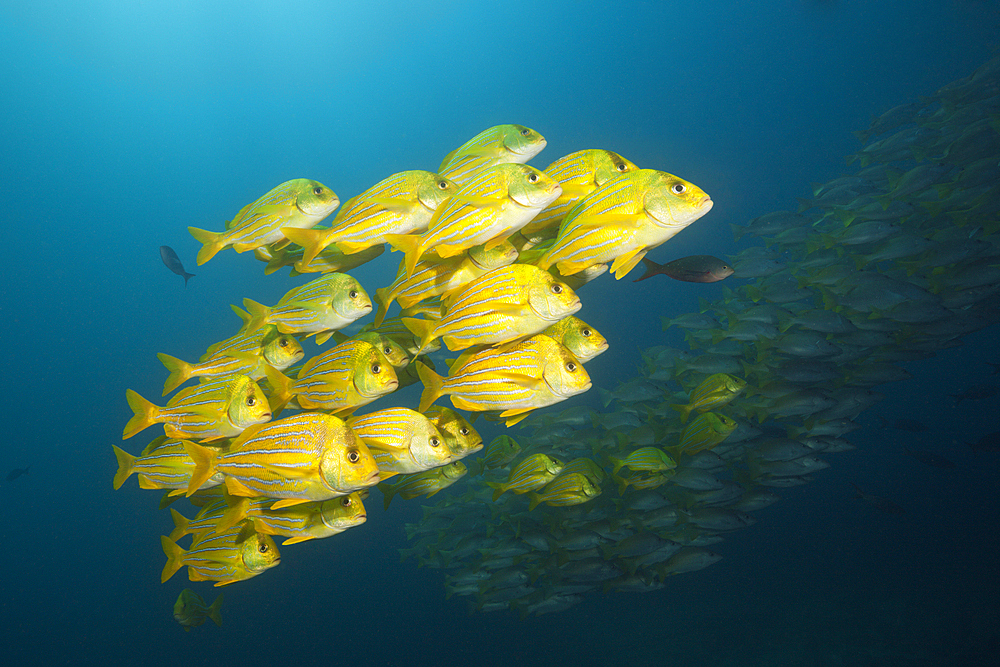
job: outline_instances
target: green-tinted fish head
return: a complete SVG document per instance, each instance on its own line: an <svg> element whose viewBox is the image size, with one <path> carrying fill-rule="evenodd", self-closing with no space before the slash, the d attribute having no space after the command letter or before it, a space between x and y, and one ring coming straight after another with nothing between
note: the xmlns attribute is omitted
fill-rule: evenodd
<svg viewBox="0 0 1000 667"><path fill-rule="evenodd" d="M509 461L521 451L520 445L512 438L506 435L498 435L489 445L488 450L500 460L504 460Z"/></svg>
<svg viewBox="0 0 1000 667"><path fill-rule="evenodd" d="M538 154L547 144L546 140L536 131L521 125L514 124L503 126L503 148L514 157L516 162L525 163Z"/></svg>
<svg viewBox="0 0 1000 667"><path fill-rule="evenodd" d="M372 309L372 303L369 296L356 279L346 274L338 274L338 277L331 281L331 307L341 317L352 321L367 315Z"/></svg>
<svg viewBox="0 0 1000 667"><path fill-rule="evenodd" d="M441 474L449 480L456 480L464 476L468 471L466 466L462 461L457 461L441 467Z"/></svg>
<svg viewBox="0 0 1000 667"><path fill-rule="evenodd" d="M553 394L565 398L585 392L591 387L591 380L587 372L575 356L564 345L558 345L558 349L547 355L542 374L543 379Z"/></svg>
<svg viewBox="0 0 1000 667"><path fill-rule="evenodd" d="M320 216L324 217L336 209L340 202L336 194L330 189L319 182L308 179L298 179L302 182L297 185L297 193L295 203L297 208L304 213L311 216Z"/></svg>
<svg viewBox="0 0 1000 667"><path fill-rule="evenodd" d="M367 517L365 508L361 496L363 492L355 491L350 494L324 501L319 505L321 522L327 527L334 530L342 531L365 522Z"/></svg>
<svg viewBox="0 0 1000 667"><path fill-rule="evenodd" d="M433 406L424 413L444 437L446 443L455 459L460 459L483 448L483 442L480 435L464 417L450 408L442 406Z"/></svg>
<svg viewBox="0 0 1000 667"><path fill-rule="evenodd" d="M236 376L228 408L228 418L233 425L239 428L244 429L252 425L268 422L272 415L270 407L266 396L258 384L246 376Z"/></svg>
<svg viewBox="0 0 1000 667"><path fill-rule="evenodd" d="M581 363L585 363L607 350L609 346L607 339L592 327L576 317L570 316L561 342L574 354Z"/></svg>
<svg viewBox="0 0 1000 667"><path fill-rule="evenodd" d="M356 356L353 375L353 383L358 394L367 398L377 398L392 392L398 387L398 378L392 365L380 351L370 344L365 344Z"/></svg>
<svg viewBox="0 0 1000 667"><path fill-rule="evenodd" d="M524 207L542 209L546 207L558 198L562 192L561 185L554 179L543 172L527 165L519 164L501 165L508 172L508 195L510 199Z"/></svg>
<svg viewBox="0 0 1000 667"><path fill-rule="evenodd" d="M637 171L638 167L620 155L612 151L604 150L595 150L593 155L594 175L594 182L598 187L602 186L613 178L623 173L627 173Z"/></svg>
<svg viewBox="0 0 1000 667"><path fill-rule="evenodd" d="M675 228L683 228L704 215L712 208L713 202L709 196L697 186L675 176L661 172L661 176L647 191L644 198L644 208L647 215L662 227Z"/></svg>
<svg viewBox="0 0 1000 667"><path fill-rule="evenodd" d="M280 553L271 535L260 534L255 532L240 545L240 553L245 569L250 572L258 573L280 564Z"/></svg>
<svg viewBox="0 0 1000 667"><path fill-rule="evenodd" d="M554 477L560 473L563 470L564 464L560 459L543 454L539 456L545 471L545 472Z"/></svg>
<svg viewBox="0 0 1000 667"><path fill-rule="evenodd" d="M539 318L555 322L560 320L579 310L582 304L579 298L574 291L562 281L555 278L551 273L528 265L524 265L526 271L530 270L530 275L528 281L528 302L532 310Z"/></svg>
<svg viewBox="0 0 1000 667"><path fill-rule="evenodd" d="M485 249L485 244L475 246L468 251L469 258L482 270L487 271L507 266L513 264L518 258L519 252L509 240L505 240L488 250Z"/></svg>
<svg viewBox="0 0 1000 667"><path fill-rule="evenodd" d="M430 172L425 172L426 176L422 178L416 190L418 200L424 207L430 211L434 211L438 208L445 198L455 194L460 187L452 181L440 175Z"/></svg>
<svg viewBox="0 0 1000 667"><path fill-rule="evenodd" d="M442 433L429 421L424 422L427 428L414 428L411 439L409 449L415 460L421 465L427 468L442 466L450 462L455 458Z"/></svg>
<svg viewBox="0 0 1000 667"><path fill-rule="evenodd" d="M743 392L747 386L747 382L741 378L736 377L728 374L725 383L726 390L733 394L739 394Z"/></svg>
<svg viewBox="0 0 1000 667"><path fill-rule="evenodd" d="M397 342L391 338L383 334L374 331L370 331L354 336L354 339L367 341L378 349L394 369L400 369L406 367L409 362L409 358L405 349Z"/></svg>
<svg viewBox="0 0 1000 667"><path fill-rule="evenodd" d="M265 360L270 366L283 371L304 357L304 351L295 337L289 334L279 334L276 330L265 339L262 346L262 353Z"/></svg>
<svg viewBox="0 0 1000 667"><path fill-rule="evenodd" d="M341 427L335 429L329 434L327 446L320 462L320 474L325 483L330 489L343 493L357 491L377 484L380 480L377 464L369 449L359 437L341 421Z"/></svg>

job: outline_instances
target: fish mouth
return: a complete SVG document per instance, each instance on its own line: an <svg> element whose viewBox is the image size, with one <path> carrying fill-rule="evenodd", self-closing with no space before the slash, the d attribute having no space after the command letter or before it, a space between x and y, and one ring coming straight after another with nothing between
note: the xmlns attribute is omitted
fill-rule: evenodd
<svg viewBox="0 0 1000 667"><path fill-rule="evenodd" d="M381 480L379 471L374 471L365 481L365 486L369 486L377 484Z"/></svg>
<svg viewBox="0 0 1000 667"><path fill-rule="evenodd" d="M698 210L705 209L706 212L713 207L714 203L708 195L706 195L696 203L696 207Z"/></svg>
<svg viewBox="0 0 1000 667"><path fill-rule="evenodd" d="M270 420L272 417L272 412L266 412L268 413L263 413L260 417L266 421L266 420Z"/></svg>

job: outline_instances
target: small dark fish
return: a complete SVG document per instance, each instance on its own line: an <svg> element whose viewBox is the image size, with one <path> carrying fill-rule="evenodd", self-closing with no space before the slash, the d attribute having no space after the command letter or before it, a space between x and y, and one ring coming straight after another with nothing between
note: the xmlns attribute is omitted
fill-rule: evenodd
<svg viewBox="0 0 1000 667"><path fill-rule="evenodd" d="M954 468L956 464L953 462L933 452L922 450L912 450L908 448L904 448L904 453L929 466L939 468Z"/></svg>
<svg viewBox="0 0 1000 667"><path fill-rule="evenodd" d="M681 258L661 265L644 257L642 260L646 268L646 273L632 282L639 282L655 275L662 274L674 279L687 282L708 283L721 281L734 273L734 269L728 265L725 261L712 256L697 255Z"/></svg>
<svg viewBox="0 0 1000 667"><path fill-rule="evenodd" d="M1000 451L1000 432L995 432L982 436L976 443L966 443L974 451Z"/></svg>
<svg viewBox="0 0 1000 667"><path fill-rule="evenodd" d="M982 400L993 396L1000 392L1000 386L989 384L978 384L970 387L957 394L949 395L956 399L956 405L963 400Z"/></svg>
<svg viewBox="0 0 1000 667"><path fill-rule="evenodd" d="M882 497L863 493L857 485L852 484L856 491L853 497L861 499L870 504L880 511L888 514L899 515L904 514L905 510L886 498Z"/></svg>
<svg viewBox="0 0 1000 667"><path fill-rule="evenodd" d="M925 432L931 430L927 425L920 421L907 419L898 419L891 422L881 417L879 418L883 424L883 428L892 428L898 430L913 432Z"/></svg>
<svg viewBox="0 0 1000 667"><path fill-rule="evenodd" d="M173 249L168 246L160 246L160 252L162 260L167 267L174 273L183 277L185 282L185 288L189 278L196 274L190 274L186 272L179 258Z"/></svg>
<svg viewBox="0 0 1000 667"><path fill-rule="evenodd" d="M8 473L6 477L6 481L12 481L25 474L29 473L30 466L23 469L15 469Z"/></svg>

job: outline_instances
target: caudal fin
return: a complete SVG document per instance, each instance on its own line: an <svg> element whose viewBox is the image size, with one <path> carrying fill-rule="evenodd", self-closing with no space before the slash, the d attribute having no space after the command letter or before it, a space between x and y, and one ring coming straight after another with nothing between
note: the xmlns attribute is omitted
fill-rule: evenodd
<svg viewBox="0 0 1000 667"><path fill-rule="evenodd" d="M249 320L241 331L241 333L247 333L255 331L265 324L270 313L270 309L267 307L248 298L244 298L243 304L250 316Z"/></svg>
<svg viewBox="0 0 1000 667"><path fill-rule="evenodd" d="M167 556L167 561L161 574L161 583L168 581L184 564L184 557L187 553L167 536L161 536L161 545L165 555Z"/></svg>
<svg viewBox="0 0 1000 667"><path fill-rule="evenodd" d="M126 425L123 431L123 440L131 437L146 428L156 423L159 408L142 397L135 391L129 389L125 392L129 407L133 409L134 415Z"/></svg>
<svg viewBox="0 0 1000 667"><path fill-rule="evenodd" d="M223 248L225 247L226 243L223 238L226 233L217 233L192 227L187 227L190 234L199 242L203 244L196 257L196 263L200 266L208 261Z"/></svg>
<svg viewBox="0 0 1000 667"><path fill-rule="evenodd" d="M633 282L638 282L646 279L663 272L662 270L664 265L658 264L643 256L642 261L645 267L645 273L640 277L634 280Z"/></svg>
<svg viewBox="0 0 1000 667"><path fill-rule="evenodd" d="M387 234L386 241L392 246L393 250L403 251L405 255L404 264L406 271L406 278L409 279L413 274L417 263L423 251L420 246L421 236L415 235Z"/></svg>
<svg viewBox="0 0 1000 667"><path fill-rule="evenodd" d="M223 600L223 596L221 593L208 609L207 613L208 617L212 619L215 624L220 627L222 626L222 620L220 610Z"/></svg>
<svg viewBox="0 0 1000 667"><path fill-rule="evenodd" d="M436 373L421 362L415 362L418 375L425 388L421 395L418 411L422 413L426 411L434 401L442 395L443 391L444 377Z"/></svg>
<svg viewBox="0 0 1000 667"><path fill-rule="evenodd" d="M329 244L329 238L325 239L324 236L329 230L304 229L291 227L283 227L280 231L289 240L303 248L303 256L301 260L302 266L306 266L310 264L320 252L322 252Z"/></svg>
<svg viewBox="0 0 1000 667"><path fill-rule="evenodd" d="M183 442L185 450L194 462L195 466L186 494L187 498L192 495L214 474L215 456L215 451L186 440Z"/></svg>
<svg viewBox="0 0 1000 667"><path fill-rule="evenodd" d="M117 472L113 480L113 489L118 490L134 470L134 463L136 458L118 447L113 445L114 450L116 455L119 467Z"/></svg>
<svg viewBox="0 0 1000 667"><path fill-rule="evenodd" d="M188 380L192 375L193 365L182 360L163 353L158 353L157 356L161 362L169 372L168 378L165 382L162 395L165 396L169 393Z"/></svg>

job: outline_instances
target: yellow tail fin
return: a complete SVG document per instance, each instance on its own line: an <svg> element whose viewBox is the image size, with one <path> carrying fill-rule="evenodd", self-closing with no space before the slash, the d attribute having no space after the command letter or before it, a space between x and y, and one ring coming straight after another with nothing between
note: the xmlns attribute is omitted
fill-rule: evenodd
<svg viewBox="0 0 1000 667"><path fill-rule="evenodd" d="M170 373L165 383L162 395L165 396L169 393L188 380L191 376L193 365L182 360L163 353L158 353L157 356L161 362Z"/></svg>
<svg viewBox="0 0 1000 667"><path fill-rule="evenodd" d="M216 233L192 227L187 227L190 234L199 242L203 244L196 257L196 261L199 266L207 262L227 244L223 239L224 233Z"/></svg>
<svg viewBox="0 0 1000 667"><path fill-rule="evenodd" d="M131 437L146 428L156 423L158 415L159 408L142 397L135 391L129 389L125 392L129 407L133 409L134 415L126 425L123 431L123 440Z"/></svg>
<svg viewBox="0 0 1000 667"><path fill-rule="evenodd" d="M113 489L118 490L132 473L134 470L134 463L136 458L118 447L113 445L116 456L118 462L119 468L113 480Z"/></svg>
<svg viewBox="0 0 1000 667"><path fill-rule="evenodd" d="M161 545L164 552L168 559L161 574L161 583L168 581L184 564L184 557L187 553L167 536L161 536Z"/></svg>

